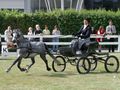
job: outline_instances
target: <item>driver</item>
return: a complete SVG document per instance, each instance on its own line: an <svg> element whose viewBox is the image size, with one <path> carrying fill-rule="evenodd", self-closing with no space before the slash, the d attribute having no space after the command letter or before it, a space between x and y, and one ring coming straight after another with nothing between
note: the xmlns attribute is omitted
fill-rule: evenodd
<svg viewBox="0 0 120 90"><path fill-rule="evenodd" d="M89 46L90 38L90 34L91 36L92 30L90 24L90 20L91 19L87 18L83 20L83 24L84 24L76 34L73 35L78 37L82 38L78 40L78 49L82 51L86 51L88 46Z"/></svg>

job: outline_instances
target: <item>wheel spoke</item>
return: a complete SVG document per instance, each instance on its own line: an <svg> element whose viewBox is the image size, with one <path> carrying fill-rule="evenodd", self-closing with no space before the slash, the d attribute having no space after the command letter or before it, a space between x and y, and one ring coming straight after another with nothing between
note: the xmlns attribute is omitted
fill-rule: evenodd
<svg viewBox="0 0 120 90"><path fill-rule="evenodd" d="M91 71L92 71L96 69L97 65L97 61L95 57L93 56L88 56L91 66L90 72Z"/></svg>
<svg viewBox="0 0 120 90"><path fill-rule="evenodd" d="M66 63L64 58L61 56L57 56L56 59L56 61L53 61L52 66L53 70L56 72L60 72L64 71L66 67Z"/></svg>
<svg viewBox="0 0 120 90"><path fill-rule="evenodd" d="M88 58L81 58L80 60L79 58L76 68L77 66L77 71L81 74L85 74L89 72L90 70L90 63Z"/></svg>

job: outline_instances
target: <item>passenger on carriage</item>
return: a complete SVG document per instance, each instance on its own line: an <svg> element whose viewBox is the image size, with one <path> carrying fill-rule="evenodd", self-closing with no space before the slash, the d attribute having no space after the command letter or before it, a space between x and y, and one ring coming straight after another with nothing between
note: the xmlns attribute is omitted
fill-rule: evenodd
<svg viewBox="0 0 120 90"><path fill-rule="evenodd" d="M77 36L81 38L78 42L78 49L82 51L82 52L86 52L88 45L89 47L90 39L90 35L92 34L92 30L90 24L90 19L88 18L83 20L83 24L84 24L76 34L73 35Z"/></svg>
<svg viewBox="0 0 120 90"><path fill-rule="evenodd" d="M12 41L12 33L11 26L8 26L4 33L5 37L5 41L7 42L7 47L9 48L13 48L14 46L13 42Z"/></svg>

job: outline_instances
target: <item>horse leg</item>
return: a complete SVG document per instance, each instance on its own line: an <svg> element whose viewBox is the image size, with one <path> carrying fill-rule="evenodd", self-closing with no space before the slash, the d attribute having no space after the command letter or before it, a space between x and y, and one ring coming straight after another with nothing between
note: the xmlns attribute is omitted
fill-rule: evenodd
<svg viewBox="0 0 120 90"><path fill-rule="evenodd" d="M11 69L18 61L22 59L20 56L12 63L12 65L6 70L7 74Z"/></svg>
<svg viewBox="0 0 120 90"><path fill-rule="evenodd" d="M55 61L56 61L56 59L52 53L51 55L51 52L49 50L47 45L45 44L44 43L46 51L49 56Z"/></svg>
<svg viewBox="0 0 120 90"><path fill-rule="evenodd" d="M48 66L48 62L45 55L40 55L41 59L42 58L46 65L47 70L50 71L52 69Z"/></svg>
<svg viewBox="0 0 120 90"><path fill-rule="evenodd" d="M26 70L25 68L21 68L20 64L21 66L21 60L23 59L19 60L17 66L19 69L19 70L23 72L23 71L27 71Z"/></svg>
<svg viewBox="0 0 120 90"><path fill-rule="evenodd" d="M28 71L35 62L34 56L33 58L31 58L32 63L29 65L28 66L26 69L26 72L28 72Z"/></svg>
<svg viewBox="0 0 120 90"><path fill-rule="evenodd" d="M46 50L47 54L53 59L55 63L59 64L61 63L57 60L56 59L54 55L52 54L51 53L48 49L47 45L45 44L44 43Z"/></svg>

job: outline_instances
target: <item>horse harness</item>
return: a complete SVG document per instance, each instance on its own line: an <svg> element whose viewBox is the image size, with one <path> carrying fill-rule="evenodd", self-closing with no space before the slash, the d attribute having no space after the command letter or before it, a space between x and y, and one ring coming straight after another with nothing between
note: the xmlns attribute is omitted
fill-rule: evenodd
<svg viewBox="0 0 120 90"><path fill-rule="evenodd" d="M27 52L25 58L28 58L32 51L32 46L30 42L29 43L28 41L27 46L21 47L16 48L18 49L27 48Z"/></svg>

